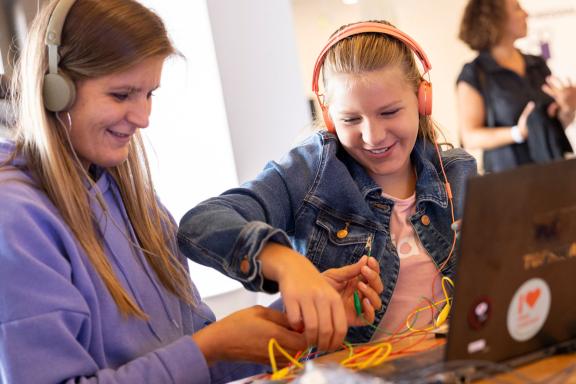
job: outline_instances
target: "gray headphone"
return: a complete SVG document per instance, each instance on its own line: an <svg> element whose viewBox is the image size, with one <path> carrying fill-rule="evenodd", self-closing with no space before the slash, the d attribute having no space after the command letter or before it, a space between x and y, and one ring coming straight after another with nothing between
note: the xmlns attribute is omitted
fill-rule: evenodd
<svg viewBox="0 0 576 384"><path fill-rule="evenodd" d="M43 99L45 108L53 112L58 112L68 110L75 101L76 93L75 83L66 75L58 72L58 64L60 59L58 53L58 48L61 43L61 35L66 17L70 9L76 0L60 0L53 11L49 21L45 39L45 43L48 49L48 73L44 75L43 94Z"/></svg>

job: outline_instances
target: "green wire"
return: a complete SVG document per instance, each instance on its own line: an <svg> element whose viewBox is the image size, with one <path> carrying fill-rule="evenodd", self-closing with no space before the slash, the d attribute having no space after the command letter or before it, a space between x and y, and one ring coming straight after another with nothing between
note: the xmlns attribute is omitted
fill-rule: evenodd
<svg viewBox="0 0 576 384"><path fill-rule="evenodd" d="M358 316L362 316L362 307L361 302L359 296L358 290L355 290L354 295L354 304L355 310ZM367 251L367 256L371 258L372 241L372 237L370 236L368 240L366 245Z"/></svg>
<svg viewBox="0 0 576 384"><path fill-rule="evenodd" d="M354 304L357 315L360 316L362 315L362 309L361 302L359 296L358 290L355 290L354 295Z"/></svg>

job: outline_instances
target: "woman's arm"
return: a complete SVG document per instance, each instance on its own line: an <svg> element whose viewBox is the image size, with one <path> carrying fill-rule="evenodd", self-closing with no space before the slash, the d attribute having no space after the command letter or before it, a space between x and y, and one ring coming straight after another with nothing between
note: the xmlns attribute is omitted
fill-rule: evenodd
<svg viewBox="0 0 576 384"><path fill-rule="evenodd" d="M285 314L273 309L258 306L254 306L237 312L211 324L191 336L205 357L209 365L219 361L251 361L269 364L268 343L271 338L276 339L280 345L292 355L299 351L306 350L306 343L304 337L301 333L291 330Z"/></svg>
<svg viewBox="0 0 576 384"><path fill-rule="evenodd" d="M461 80L457 85L456 91L457 97L458 115L461 139L464 147L468 149L491 149L515 143L513 131L513 127L485 127L485 115L486 113L484 101L480 93L473 86ZM516 129L524 140L528 137L528 130L526 122L528 116L534 107L534 103L528 103L520 116Z"/></svg>
<svg viewBox="0 0 576 384"><path fill-rule="evenodd" d="M184 336L155 350L120 364L109 362L107 353L111 347L102 345L105 336L99 333L104 327L96 321L100 317L94 314L87 298L77 284L88 290L93 286L85 273L90 270L83 261L85 256L77 254L78 247L66 226L62 224L50 210L35 202L30 203L31 196L19 190L14 190L19 196L6 192L7 186L3 183L0 195L0 320L0 369L3 379L11 383L54 383L58 382L91 383L185 383L206 383L210 377L208 367L200 351L189 336ZM118 345L116 352L126 346Z"/></svg>
<svg viewBox="0 0 576 384"><path fill-rule="evenodd" d="M193 309L182 304L182 323L169 332L160 324L169 320L159 316L165 316L163 311L151 313L150 325L145 320L121 315L69 229L45 196L23 183L6 183L0 174L0 346L0 375L11 383L195 383L226 382L263 371L265 367L255 364L220 361L211 364L214 356L207 356L189 333L205 328L218 329L232 341L238 340L236 335L246 333L239 322L234 321L213 323L214 317L210 310L199 298ZM305 345L304 337L281 325L264 327L257 325L259 310L252 316L242 316L254 325L252 342L265 343L271 336L282 340L287 347ZM264 361L252 357L254 345L227 356L238 361ZM139 282L132 280L131 293L136 296L148 294L138 290ZM223 341L215 339L211 341L218 349L231 347ZM154 327L164 328L162 335L152 332ZM122 334L119 338L111 336L110 331ZM263 357L267 353L265 349L256 351ZM119 261L114 257L109 260L113 263ZM260 320L260 325L272 323Z"/></svg>

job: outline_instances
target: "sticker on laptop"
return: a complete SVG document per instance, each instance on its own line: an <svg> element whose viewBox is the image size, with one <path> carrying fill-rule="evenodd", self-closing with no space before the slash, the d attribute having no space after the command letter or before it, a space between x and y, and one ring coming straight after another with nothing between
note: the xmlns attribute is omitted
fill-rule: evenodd
<svg viewBox="0 0 576 384"><path fill-rule="evenodd" d="M542 328L548 317L551 303L551 296L548 284L543 280L539 278L532 278L521 285L514 295L508 309L507 322L507 328L512 338L517 341L525 341L530 339L536 335Z"/></svg>
<svg viewBox="0 0 576 384"><path fill-rule="evenodd" d="M468 315L468 323L471 328L475 330L479 330L486 325L491 316L492 310L492 306L490 298L486 296L482 296L475 301L469 310Z"/></svg>

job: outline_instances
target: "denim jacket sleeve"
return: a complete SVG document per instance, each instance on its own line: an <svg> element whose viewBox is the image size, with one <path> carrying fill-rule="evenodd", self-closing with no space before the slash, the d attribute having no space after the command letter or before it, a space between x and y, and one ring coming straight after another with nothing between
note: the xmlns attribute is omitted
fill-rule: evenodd
<svg viewBox="0 0 576 384"><path fill-rule="evenodd" d="M278 289L277 284L264 278L258 256L267 242L274 242L291 247L289 235L293 230L295 217L305 195L316 176L322 156L321 136L315 135L291 151L279 162L270 162L255 179L244 184L240 187L226 191L222 195L207 200L189 211L181 220L178 235L178 241L181 251L189 258L201 264L212 267L241 282L247 289L275 293Z"/></svg>

